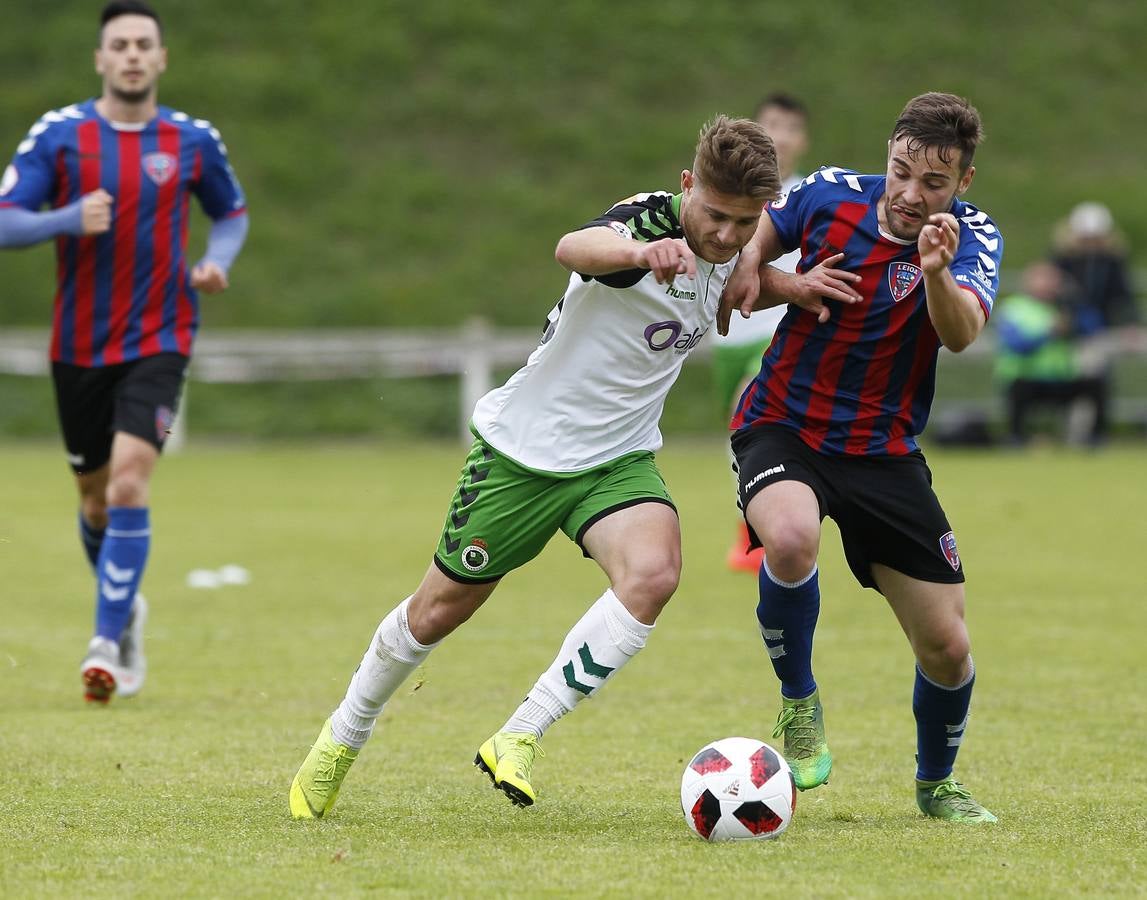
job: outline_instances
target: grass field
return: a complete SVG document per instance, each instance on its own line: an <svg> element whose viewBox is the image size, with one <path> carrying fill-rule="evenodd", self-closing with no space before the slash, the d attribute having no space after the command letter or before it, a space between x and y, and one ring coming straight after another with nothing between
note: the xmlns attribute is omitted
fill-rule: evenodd
<svg viewBox="0 0 1147 900"><path fill-rule="evenodd" d="M969 574L969 617L980 677L958 773L1002 820L996 828L960 828L922 819L913 802L912 659L880 596L854 585L830 525L821 555L823 604L816 659L837 766L830 785L800 796L793 825L775 842L707 846L687 833L678 804L678 778L689 755L711 739L739 733L769 738L777 690L755 626L755 583L722 567L733 523L723 446L715 442L674 446L659 458L684 520L685 578L644 653L607 690L554 727L536 771L541 799L532 810L514 810L469 764L478 744L501 724L552 657L565 631L604 587L599 571L560 536L535 563L508 579L485 609L446 643L389 706L328 821L303 824L288 819L285 797L291 777L343 688L380 616L412 589L426 567L463 453L447 446L201 448L164 460L153 494L153 554L144 586L152 604L149 683L140 698L91 709L81 703L77 666L89 633L92 589L74 533L74 503L64 460L53 443L0 449L0 591L0 775L6 812L0 834L0 894L7 896L569 896L586 897L771 895L845 897L1133 895L1147 892L1144 606L1144 462L1141 447L1098 454L966 455L934 452L930 459ZM253 582L206 592L184 586L190 568L247 566Z"/></svg>

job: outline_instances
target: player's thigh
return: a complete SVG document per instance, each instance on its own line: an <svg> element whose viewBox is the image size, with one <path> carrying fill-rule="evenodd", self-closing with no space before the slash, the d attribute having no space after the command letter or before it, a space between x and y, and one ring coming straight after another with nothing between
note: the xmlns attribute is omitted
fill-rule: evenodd
<svg viewBox="0 0 1147 900"><path fill-rule="evenodd" d="M871 567L879 563L917 581L940 584L961 584L965 580L953 530L931 485L931 474L922 456L915 454L909 457L836 461L840 471L835 481L842 496L833 514L839 526L847 560L856 578L863 586L879 588Z"/></svg>
<svg viewBox="0 0 1147 900"><path fill-rule="evenodd" d="M935 642L948 636L952 630L962 628L965 608L965 589L963 583L950 583L930 582L911 577L882 564L873 564L873 573L879 587L911 642Z"/></svg>
<svg viewBox="0 0 1147 900"><path fill-rule="evenodd" d="M766 547L766 555L779 562L789 556L815 558L819 544L821 520L828 510L830 490L824 475L821 460L789 428L765 425L739 432L731 440L738 474L738 504L745 514L752 545Z"/></svg>
<svg viewBox="0 0 1147 900"><path fill-rule="evenodd" d="M681 534L679 520L675 508L659 499L650 499L616 509L595 521L585 532L580 542L586 554L595 560L614 584L626 581L658 582L664 591L671 593L676 587L681 568Z"/></svg>
<svg viewBox="0 0 1147 900"><path fill-rule="evenodd" d="M94 476L105 466L111 455L116 384L122 371L120 367L83 367L60 363L52 363L52 377L58 418L69 462L76 475L82 477Z"/></svg>
<svg viewBox="0 0 1147 900"><path fill-rule="evenodd" d="M874 577L880 591L886 598L905 634L921 667L930 678L944 684L959 683L967 674L967 661L970 651L970 641L964 617L965 603L964 584L931 582L916 579L876 562L872 567Z"/></svg>
<svg viewBox="0 0 1147 900"><path fill-rule="evenodd" d="M481 439L476 439L464 464L449 508L434 558L435 565L446 577L464 584L481 584L495 581L534 558L558 529L576 499L576 483L527 470L495 451Z"/></svg>
<svg viewBox="0 0 1147 900"><path fill-rule="evenodd" d="M676 509L663 477L657 467L653 454L648 451L628 455L581 477L585 479L583 492L561 524L562 531L580 546L585 556L603 562L586 543L587 536L594 530L598 538L594 545L599 552L605 552L600 536L614 532L618 520L597 529L599 524L625 510L645 504L654 504L664 507L675 522Z"/></svg>
<svg viewBox="0 0 1147 900"><path fill-rule="evenodd" d="M135 436L161 451L169 435L175 419L187 372L188 357L175 353L163 353L126 363L127 372L117 385L113 425L114 431Z"/></svg>

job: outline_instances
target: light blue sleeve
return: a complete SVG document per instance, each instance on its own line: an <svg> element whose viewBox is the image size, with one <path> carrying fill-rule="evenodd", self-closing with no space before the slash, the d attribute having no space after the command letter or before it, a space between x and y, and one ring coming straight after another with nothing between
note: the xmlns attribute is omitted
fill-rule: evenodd
<svg viewBox="0 0 1147 900"><path fill-rule="evenodd" d="M224 272L228 272L243 246L249 227L249 217L245 212L241 214L219 219L213 222L208 236L206 252L200 262L212 262L219 266Z"/></svg>
<svg viewBox="0 0 1147 900"><path fill-rule="evenodd" d="M81 199L61 208L39 212L32 212L18 205L0 206L0 248L14 248L30 246L56 237L63 234L82 235L82 218Z"/></svg>

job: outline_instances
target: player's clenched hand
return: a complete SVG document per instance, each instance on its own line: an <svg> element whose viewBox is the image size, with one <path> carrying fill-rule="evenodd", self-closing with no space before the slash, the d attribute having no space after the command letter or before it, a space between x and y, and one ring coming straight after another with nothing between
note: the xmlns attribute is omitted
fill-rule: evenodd
<svg viewBox="0 0 1147 900"><path fill-rule="evenodd" d="M938 213L930 216L928 224L924 225L918 239L918 248L921 260L921 268L925 274L933 275L947 267L951 264L959 243L959 225L955 217L949 213Z"/></svg>
<svg viewBox="0 0 1147 900"><path fill-rule="evenodd" d="M108 192L101 188L81 197L81 214L82 234L86 236L102 234L110 230L112 219L112 206L114 199Z"/></svg>
<svg viewBox="0 0 1147 900"><path fill-rule="evenodd" d="M687 275L693 278L696 274L696 266L694 254L683 239L668 238L642 245L639 249L637 267L651 270L657 282L664 284L672 282L677 275Z"/></svg>
<svg viewBox="0 0 1147 900"><path fill-rule="evenodd" d="M728 335L730 320L734 309L738 310L741 316L747 318L753 310L755 302L760 292L760 280L759 269L755 262L755 258L743 251L735 267L724 288L717 311L717 328L720 335Z"/></svg>
<svg viewBox="0 0 1147 900"><path fill-rule="evenodd" d="M227 274L216 263L205 261L196 265L191 272L191 286L195 289L208 294L213 294L221 292L229 286Z"/></svg>
<svg viewBox="0 0 1147 900"><path fill-rule="evenodd" d="M802 308L817 315L818 322L823 323L828 320L830 311L823 301L828 299L849 304L859 302L863 299L852 286L861 280L859 275L836 267L844 258L844 253L838 253L826 259L812 269L796 278L795 287L791 301Z"/></svg>

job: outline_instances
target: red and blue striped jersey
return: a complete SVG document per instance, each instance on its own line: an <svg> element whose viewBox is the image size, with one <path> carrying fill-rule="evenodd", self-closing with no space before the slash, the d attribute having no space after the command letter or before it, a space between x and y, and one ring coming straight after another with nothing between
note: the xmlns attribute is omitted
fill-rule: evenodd
<svg viewBox="0 0 1147 900"><path fill-rule="evenodd" d="M837 168L825 168L807 178L767 209L785 252L800 248L799 272L805 272L836 253L846 254L839 267L860 275L862 280L854 286L864 299L855 305L826 301L832 315L821 325L815 315L791 303L765 355L758 375L743 393L730 426L733 431L773 422L793 429L814 450L835 455L905 455L917 449L916 436L923 431L931 408L940 341L928 314L917 243L900 241L879 230L877 212L885 191L884 175L862 175ZM950 210L960 223L959 245L949 269L960 287L973 293L989 316L996 296L1003 239L988 215L957 197Z"/></svg>
<svg viewBox="0 0 1147 900"><path fill-rule="evenodd" d="M215 220L244 213L245 199L217 130L208 122L162 106L152 121L139 128L110 123L97 113L94 99L44 114L20 144L8 170L0 206L19 206L34 212L46 204L60 208L101 187L114 197L111 228L101 235L84 237L65 235L56 238L57 281L51 350L51 360L87 367L110 365L165 352L189 354L199 319L197 295L191 287L186 255L190 195L194 194L207 215Z"/></svg>

